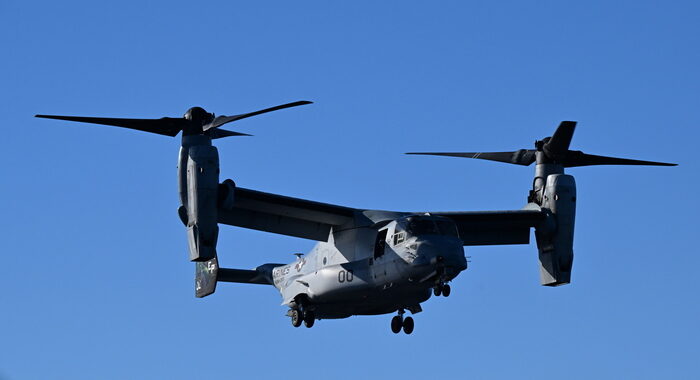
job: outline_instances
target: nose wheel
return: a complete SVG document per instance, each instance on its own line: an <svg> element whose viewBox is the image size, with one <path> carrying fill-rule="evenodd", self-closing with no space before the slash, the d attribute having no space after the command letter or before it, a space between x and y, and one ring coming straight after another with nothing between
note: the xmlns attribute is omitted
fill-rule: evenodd
<svg viewBox="0 0 700 380"><path fill-rule="evenodd" d="M398 334L402 329L406 335L411 334L414 329L414 322L413 318L409 316L404 318L403 315L406 312L402 309L398 310L398 315L394 316L391 321L391 329L393 333Z"/></svg>

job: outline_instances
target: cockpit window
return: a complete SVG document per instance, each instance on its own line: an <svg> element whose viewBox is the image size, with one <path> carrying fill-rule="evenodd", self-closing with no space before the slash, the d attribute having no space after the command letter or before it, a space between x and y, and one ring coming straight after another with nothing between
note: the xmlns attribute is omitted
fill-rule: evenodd
<svg viewBox="0 0 700 380"><path fill-rule="evenodd" d="M414 218L409 221L407 230L413 235L440 234L435 224L432 220L426 219L422 219Z"/></svg>
<svg viewBox="0 0 700 380"><path fill-rule="evenodd" d="M412 217L408 219L405 229L412 235L441 235L458 237L458 232L455 224L450 220L449 220Z"/></svg>
<svg viewBox="0 0 700 380"><path fill-rule="evenodd" d="M455 224L449 221L441 220L437 221L436 222L436 223L442 235L444 235L458 237L458 232Z"/></svg>

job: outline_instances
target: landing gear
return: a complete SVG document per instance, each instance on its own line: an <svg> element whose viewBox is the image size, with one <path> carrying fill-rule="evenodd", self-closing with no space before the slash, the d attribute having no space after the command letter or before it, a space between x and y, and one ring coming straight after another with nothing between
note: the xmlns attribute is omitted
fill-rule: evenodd
<svg viewBox="0 0 700 380"><path fill-rule="evenodd" d="M304 324L307 328L311 328L314 324L315 320L315 315L313 311L308 310L304 313L304 317L303 320Z"/></svg>
<svg viewBox="0 0 700 380"><path fill-rule="evenodd" d="M290 309L291 322L294 327L298 327L301 326L303 318L301 312L297 309L292 309L291 311Z"/></svg>
<svg viewBox="0 0 700 380"><path fill-rule="evenodd" d="M397 334L401 331L403 324L403 322L402 317L397 315L392 318L391 323L391 329L393 333Z"/></svg>
<svg viewBox="0 0 700 380"><path fill-rule="evenodd" d="M442 283L438 283L433 289L433 293L436 297L441 295L448 298L451 293L451 289L449 285Z"/></svg>
<svg viewBox="0 0 700 380"><path fill-rule="evenodd" d="M300 327L302 323L308 328L311 328L314 324L316 319L315 314L312 310L303 310L294 308L289 310L287 315L291 317L291 322L294 327Z"/></svg>
<svg viewBox="0 0 700 380"><path fill-rule="evenodd" d="M398 334L403 328L404 334L411 334L414 329L414 321L412 317L408 317L404 318L403 315L406 312L402 309L399 309L398 314L392 318L391 323L391 329L393 333Z"/></svg>
<svg viewBox="0 0 700 380"><path fill-rule="evenodd" d="M403 329L405 334L407 334L407 335L412 333L414 329L414 322L413 318L409 316L410 317L406 317L403 322Z"/></svg>

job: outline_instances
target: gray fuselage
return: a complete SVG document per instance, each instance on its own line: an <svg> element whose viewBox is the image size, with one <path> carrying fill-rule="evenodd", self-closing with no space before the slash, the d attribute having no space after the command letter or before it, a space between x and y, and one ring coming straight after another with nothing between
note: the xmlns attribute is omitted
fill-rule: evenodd
<svg viewBox="0 0 700 380"><path fill-rule="evenodd" d="M455 226L449 219L424 215L414 215L391 221L379 228L369 228L332 232L328 242L318 242L308 254L289 264L273 268L271 275L274 285L281 293L285 306L311 308L319 319L344 318L353 315L372 315L390 313L403 308L416 312L420 311L420 304L428 299L435 284L450 281L468 266L461 243ZM346 241L354 244L342 244Z"/></svg>

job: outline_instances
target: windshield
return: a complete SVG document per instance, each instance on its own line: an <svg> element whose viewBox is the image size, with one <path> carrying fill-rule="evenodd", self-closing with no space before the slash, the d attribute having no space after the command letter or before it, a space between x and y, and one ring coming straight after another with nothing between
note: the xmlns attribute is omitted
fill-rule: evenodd
<svg viewBox="0 0 700 380"><path fill-rule="evenodd" d="M453 236L458 237L458 232L456 226L452 221L444 220L437 220L436 223L442 235Z"/></svg>
<svg viewBox="0 0 700 380"><path fill-rule="evenodd" d="M451 220L437 220L433 219L412 217L408 221L406 229L410 234L415 236L420 235L437 235L458 236L456 225Z"/></svg>
<svg viewBox="0 0 700 380"><path fill-rule="evenodd" d="M408 232L413 235L434 234L439 234L438 230L433 221L428 219L424 219L412 218L408 224Z"/></svg>

